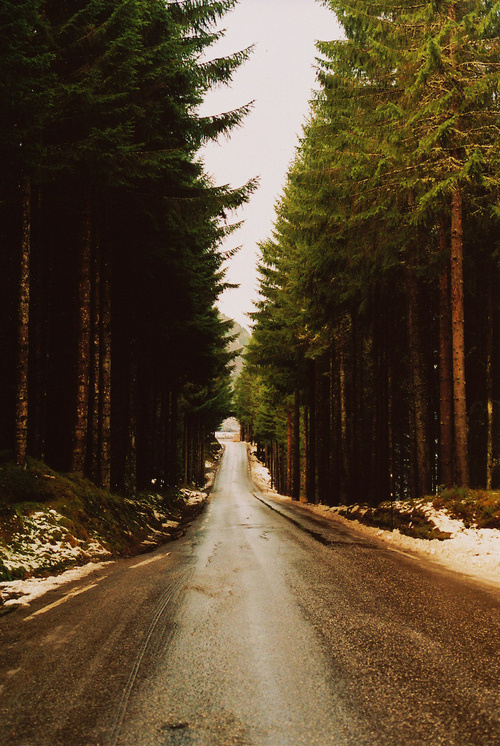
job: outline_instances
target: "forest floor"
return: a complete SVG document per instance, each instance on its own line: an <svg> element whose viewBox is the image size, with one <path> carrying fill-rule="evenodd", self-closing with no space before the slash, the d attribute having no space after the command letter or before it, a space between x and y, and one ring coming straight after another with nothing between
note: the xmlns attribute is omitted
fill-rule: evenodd
<svg viewBox="0 0 500 746"><path fill-rule="evenodd" d="M57 585L77 578L95 570L97 565L123 556L131 556L149 551L157 546L182 535L188 525L203 508L212 485L219 454L215 450L207 464L207 482L203 489L176 488L163 493L147 492L132 498L113 494L97 488L92 482L72 474L62 476L40 462L30 461L27 469L22 470L10 463L0 464L0 614L45 592Z"/></svg>
<svg viewBox="0 0 500 746"><path fill-rule="evenodd" d="M376 508L360 505L327 506L302 503L303 507L330 520L348 525L368 537L377 537L396 550L426 557L443 565L450 569L480 580L500 586L500 493L455 488L417 501L396 501L383 503ZM291 498L280 495L272 488L269 472L258 460L251 448L250 459L252 477L262 492L288 504L293 504Z"/></svg>

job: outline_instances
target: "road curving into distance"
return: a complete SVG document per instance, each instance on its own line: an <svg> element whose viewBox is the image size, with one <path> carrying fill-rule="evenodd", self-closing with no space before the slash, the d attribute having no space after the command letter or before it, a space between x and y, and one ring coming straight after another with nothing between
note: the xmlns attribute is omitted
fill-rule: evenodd
<svg viewBox="0 0 500 746"><path fill-rule="evenodd" d="M21 610L0 619L0 744L40 746L95 744L111 746L264 744L268 746L311 744L500 744L500 596L498 591L394 551L331 522L263 497L249 478L245 443L228 443L209 506L182 538L142 557L116 562L82 581L50 593Z"/></svg>

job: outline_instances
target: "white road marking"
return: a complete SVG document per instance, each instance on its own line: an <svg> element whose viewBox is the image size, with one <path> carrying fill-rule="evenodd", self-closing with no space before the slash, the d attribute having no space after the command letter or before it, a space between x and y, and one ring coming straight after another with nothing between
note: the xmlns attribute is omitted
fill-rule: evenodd
<svg viewBox="0 0 500 746"><path fill-rule="evenodd" d="M56 607L60 605L65 602L71 598L79 595L97 586L98 581L76 590L69 593L65 596L35 612L29 616L24 619L25 622ZM98 580L104 579L103 577Z"/></svg>
<svg viewBox="0 0 500 746"><path fill-rule="evenodd" d="M145 560L130 567L129 569L134 569L162 559L172 553L168 552L164 554Z"/></svg>

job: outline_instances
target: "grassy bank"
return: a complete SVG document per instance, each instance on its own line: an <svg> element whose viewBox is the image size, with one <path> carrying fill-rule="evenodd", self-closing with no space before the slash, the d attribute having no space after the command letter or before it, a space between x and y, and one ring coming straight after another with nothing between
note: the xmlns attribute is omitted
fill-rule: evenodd
<svg viewBox="0 0 500 746"><path fill-rule="evenodd" d="M140 553L182 533L185 525L199 513L206 497L205 493L189 490L174 489L160 494L142 494L132 498L105 492L88 480L73 474L60 475L39 461L29 460L25 470L9 462L0 463L0 580L5 581L34 576L42 577L93 560L101 560Z"/></svg>
<svg viewBox="0 0 500 746"><path fill-rule="evenodd" d="M435 512L444 511L452 518L462 521L465 528L484 529L482 528L500 529L500 491L473 490L469 488L455 487L440 490L437 495L423 498L417 501L386 501L375 507L356 505L338 509L339 514L350 519L385 530L397 529L403 534L416 538L445 540L450 538L450 533L440 530L435 524Z"/></svg>

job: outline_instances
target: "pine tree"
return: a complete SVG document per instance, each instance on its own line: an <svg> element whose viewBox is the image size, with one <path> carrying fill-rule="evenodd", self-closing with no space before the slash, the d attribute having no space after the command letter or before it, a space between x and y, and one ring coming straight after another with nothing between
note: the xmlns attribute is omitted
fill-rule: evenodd
<svg viewBox="0 0 500 746"><path fill-rule="evenodd" d="M24 288L31 288L31 298L24 292L20 333L37 340L29 355L32 371L28 377L24 363L22 386L33 400L27 417L24 397L18 413L19 450L26 454L26 423L32 455L46 458L55 468L72 468L104 485L130 489L178 482L181 450L179 416L191 421L195 454L192 472L199 481L203 467L204 434L228 405L229 363L224 324L220 324L213 304L225 285L219 243L232 229L225 216L250 196L254 183L233 190L210 183L198 154L202 143L226 134L243 119L249 107L210 117L200 117L197 109L209 87L228 81L250 50L203 63L200 56L218 36L212 25L234 5L234 1L173 3L101 0L73 0L62 4L51 0L4 4L7 31L16 30L0 59L8 83L0 91L10 118L2 132L2 152L9 167L2 176L2 196L10 194L12 185L27 184L24 201L19 188L15 219L1 226L5 250L1 255L11 280L19 272L7 256L7 246L23 247ZM14 376L5 373L5 410L9 410L8 425L1 429L5 448L15 443ZM11 320L16 298L10 290L8 313L0 326L13 348L17 330ZM47 104L33 127L24 111L39 112ZM31 279L27 262L34 251ZM35 202L28 206L29 187ZM5 199L1 216L9 214Z"/></svg>

